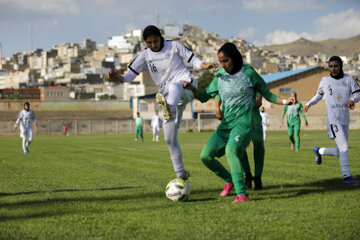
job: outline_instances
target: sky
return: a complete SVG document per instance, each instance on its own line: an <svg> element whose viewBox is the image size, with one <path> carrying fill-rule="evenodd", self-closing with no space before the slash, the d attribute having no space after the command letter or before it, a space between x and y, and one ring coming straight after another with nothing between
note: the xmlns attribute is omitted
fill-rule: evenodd
<svg viewBox="0 0 360 240"><path fill-rule="evenodd" d="M78 0L0 0L0 43L2 47L3 57L7 57L15 53L27 51L37 48L48 50L54 45L64 43L79 43L87 37L99 44L106 44L109 37L119 35L131 29L142 29L151 24L163 27L167 24L186 24L198 26L204 31L215 32L222 38L239 37L258 46L287 43L294 41L301 37L311 40L318 41L333 38L347 38L360 34L360 0L217 0Z"/></svg>

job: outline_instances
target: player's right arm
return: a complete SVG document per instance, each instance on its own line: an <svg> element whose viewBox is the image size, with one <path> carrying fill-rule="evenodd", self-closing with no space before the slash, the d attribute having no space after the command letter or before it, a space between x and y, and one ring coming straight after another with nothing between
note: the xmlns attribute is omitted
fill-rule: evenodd
<svg viewBox="0 0 360 240"><path fill-rule="evenodd" d="M218 76L217 74L209 85L205 90L206 91L199 92L191 83L184 81L183 82L183 86L188 89L189 89L194 93L194 97L203 103L203 102L207 102L210 98L214 97L219 93L217 85L218 85Z"/></svg>
<svg viewBox="0 0 360 240"><path fill-rule="evenodd" d="M14 132L17 128L17 126L22 119L22 110L19 114L15 124L13 127Z"/></svg>
<svg viewBox="0 0 360 240"><path fill-rule="evenodd" d="M121 83L126 82L131 82L142 72L146 70L148 70L146 61L145 60L145 51L142 51L130 64L128 67L130 70L126 73L124 75L120 75L116 70L113 70L108 73L108 79L113 82Z"/></svg>
<svg viewBox="0 0 360 240"><path fill-rule="evenodd" d="M323 97L324 93L325 94L323 85L324 77L320 82L317 93L315 95L309 102L307 102L303 108L303 110L305 113L309 110L310 106L317 104Z"/></svg>

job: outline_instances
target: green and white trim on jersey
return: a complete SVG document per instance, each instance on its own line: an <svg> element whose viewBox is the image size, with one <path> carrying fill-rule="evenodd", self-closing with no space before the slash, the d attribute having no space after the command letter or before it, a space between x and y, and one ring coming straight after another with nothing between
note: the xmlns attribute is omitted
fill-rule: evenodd
<svg viewBox="0 0 360 240"><path fill-rule="evenodd" d="M243 65L242 69L237 73L233 75L228 74L223 68L218 71L215 77L205 91L200 93L197 97L201 102L205 102L212 97L215 97L219 92L223 105L223 119L218 129L231 129L239 124L247 124L251 125L252 121L252 114L254 102L256 96L255 92L259 92L266 100L276 104L277 96L271 93L267 85L258 73L249 65Z"/></svg>

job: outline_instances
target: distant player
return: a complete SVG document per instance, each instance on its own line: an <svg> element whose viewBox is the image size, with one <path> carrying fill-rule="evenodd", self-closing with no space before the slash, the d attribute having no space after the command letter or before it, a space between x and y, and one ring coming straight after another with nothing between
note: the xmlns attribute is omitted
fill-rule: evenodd
<svg viewBox="0 0 360 240"><path fill-rule="evenodd" d="M190 176L189 172L185 170L183 162L182 151L177 136L182 117L183 112L187 104L193 100L193 93L183 87L182 81L193 83L197 87L197 81L187 68L184 62L191 65L197 69L208 69L218 65L215 63L207 64L195 56L194 53L178 41L165 41L159 29L156 26L150 25L143 30L143 39L148 47L144 50L140 52L138 56L133 60L129 66L130 71L123 75L119 75L116 71L109 72L108 76L112 81L123 82L131 82L141 73L148 70L154 82L158 87L160 91L156 96L156 101L162 109L164 120L163 125L165 142L167 143L176 176L185 180Z"/></svg>
<svg viewBox="0 0 360 240"><path fill-rule="evenodd" d="M303 112L303 107L301 103L297 99L297 93L292 91L291 96L291 97L295 98L295 104L291 105L286 105L283 110L282 117L281 115L282 121L281 119L282 123L286 112L287 112L287 121L288 135L291 142L291 149L294 150L294 144L297 152L298 151L300 150L300 131L301 121L299 113L301 114L305 122L305 125L308 126L308 122Z"/></svg>
<svg viewBox="0 0 360 240"><path fill-rule="evenodd" d="M36 131L38 131L38 127L36 121L34 112L30 109L30 103L25 101L24 106L24 110L21 111L13 128L14 132L16 130L19 123L20 123L20 136L22 139L22 145L24 153L25 154L29 153L29 146L33 140L33 134L32 125L34 124Z"/></svg>
<svg viewBox="0 0 360 240"><path fill-rule="evenodd" d="M350 76L344 74L342 69L343 63L340 57L336 56L332 56L329 60L328 66L329 64L330 75L321 79L316 95L305 105L304 112L307 112L310 107L320 101L325 95L327 108L327 123L328 137L336 142L336 148L324 148L314 147L313 151L316 157L316 164L322 164L322 155L334 156L339 157L340 165L345 183L352 184L356 184L360 182L351 178L348 157L348 139L350 115L349 109L352 110L355 108L355 103L360 100L359 93L360 89L355 80Z"/></svg>
<svg viewBox="0 0 360 240"><path fill-rule="evenodd" d="M140 135L142 142L144 141L143 134L143 129L144 119L141 117L139 112L137 112L137 117L135 119L135 142L139 141L138 140L138 135Z"/></svg>
<svg viewBox="0 0 360 240"><path fill-rule="evenodd" d="M157 111L156 109L155 114L152 118L151 123L152 129L153 127L153 137L152 141L154 141L158 142L159 140L160 129L162 125L162 121L159 115L158 114L158 109Z"/></svg>
<svg viewBox="0 0 360 240"><path fill-rule="evenodd" d="M265 108L263 106L261 107L260 108L260 113L262 120L263 137L264 142L266 138L266 133L267 129L270 125L270 118L267 112L265 112Z"/></svg>

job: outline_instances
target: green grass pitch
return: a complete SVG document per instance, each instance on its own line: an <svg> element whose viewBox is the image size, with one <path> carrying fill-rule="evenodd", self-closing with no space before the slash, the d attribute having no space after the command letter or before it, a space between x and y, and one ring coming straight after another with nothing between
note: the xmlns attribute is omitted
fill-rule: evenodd
<svg viewBox="0 0 360 240"><path fill-rule="evenodd" d="M129 134L119 135L36 136L27 155L22 154L20 137L0 137L0 239L233 239L360 239L360 185L344 185L338 159L334 157L324 157L322 166L316 165L312 149L314 145L334 147L335 143L328 139L326 131L301 131L301 152L291 151L286 131L269 131L265 142L266 152L263 179L264 190L260 191L249 190L250 202L232 204L236 194L226 198L219 197L224 183L207 169L201 162L199 157L201 150L211 133L179 133L179 139L182 146L185 166L192 176L188 182L191 188L191 195L187 202L172 202L165 197L165 187L170 180L175 178L167 147L163 140L159 143L152 142L150 134L145 134L145 142L134 142L134 136ZM349 140L350 169L354 178L360 179L360 130L351 130ZM250 163L253 169L252 145L248 149ZM227 167L226 157L219 159Z"/></svg>

